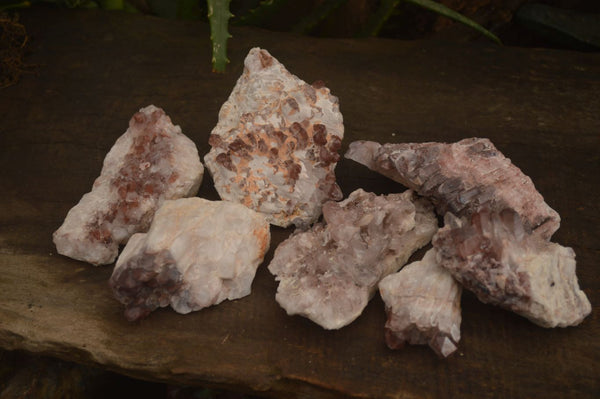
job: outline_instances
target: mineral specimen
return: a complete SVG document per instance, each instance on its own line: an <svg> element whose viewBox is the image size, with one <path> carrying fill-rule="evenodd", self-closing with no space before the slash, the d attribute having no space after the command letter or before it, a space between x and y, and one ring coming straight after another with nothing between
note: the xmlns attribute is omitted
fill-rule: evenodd
<svg viewBox="0 0 600 399"><path fill-rule="evenodd" d="M410 344L428 344L439 356L446 357L456 350L460 337L461 312L460 303L462 288L454 279L449 272L440 266L436 258L436 249L430 249L424 256L422 260L409 264L396 273L389 275L380 281L379 290L382 298L385 303L388 317L385 327L385 336L387 345L394 350L403 347L406 342Z"/></svg>
<svg viewBox="0 0 600 399"><path fill-rule="evenodd" d="M440 263L445 268L466 288L474 292L482 302L494 304L516 312L543 327L564 327L578 324L591 312L591 306L584 292L580 290L575 272L575 255L572 249L548 242L537 234L531 234L517 213L509 209L499 212L491 212L485 209L472 215L470 221L464 218L460 219L449 213L445 216L445 226L433 237L433 245L437 249Z"/></svg>
<svg viewBox="0 0 600 399"><path fill-rule="evenodd" d="M181 132L180 126L175 126L162 109L150 105L136 113L130 121L128 130L118 139L105 158L100 176L95 181L91 191L83 196L78 204L69 211L62 225L52 236L58 253L96 265L112 263L118 254L119 244L125 243L135 233L147 230L158 207L167 199L174 199L197 194L203 175L203 169L195 144Z"/></svg>
<svg viewBox="0 0 600 399"><path fill-rule="evenodd" d="M185 314L219 303L226 299L236 299L249 295L257 267L261 263L270 243L269 225L263 216L242 205L224 201L210 201L199 198L186 198L165 202L157 212L148 233L138 233L133 236L120 255L110 281L110 285L117 299L126 306L125 317L131 321L143 318L156 308L170 305L176 312Z"/></svg>
<svg viewBox="0 0 600 399"><path fill-rule="evenodd" d="M548 240L558 228L561 222L558 213L548 206L529 178L507 158L487 139L469 138L453 144L433 143L386 144L382 145L375 142L359 141L351 143L345 157L356 161L412 189L433 201L439 213L443 215L448 211L459 216L468 216L483 208L489 208L496 212L506 208L515 210L523 219L526 226Z"/></svg>
<svg viewBox="0 0 600 399"><path fill-rule="evenodd" d="M279 245L269 266L269 270L279 282L276 300L290 315L297 314L305 316L326 329L338 329L350 323L360 315L375 291L378 283L385 276L398 270L416 249L428 243L437 229L437 222L430 203L423 199L416 199L411 191L383 196L378 196L360 189L355 191L345 200L338 203L331 201L323 205L324 223L316 223L311 230L295 233Z"/></svg>
<svg viewBox="0 0 600 399"><path fill-rule="evenodd" d="M293 224L307 226L320 216L323 203L329 200L338 200L342 198L342 193L335 181L334 169L339 157L338 152L344 132L343 119L339 110L338 101L322 83L308 84L288 72L285 67L265 50L254 47L245 60L245 68L229 98L223 105L219 114L219 120L209 139L211 150L205 157L205 163L214 180L216 188L222 199L241 203L266 215L270 223L284 227Z"/></svg>

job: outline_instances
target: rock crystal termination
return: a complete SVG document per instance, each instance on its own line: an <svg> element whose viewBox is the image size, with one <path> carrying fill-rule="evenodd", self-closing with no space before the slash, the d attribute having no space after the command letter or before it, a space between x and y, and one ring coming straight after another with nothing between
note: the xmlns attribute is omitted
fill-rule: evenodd
<svg viewBox="0 0 600 399"><path fill-rule="evenodd" d="M422 260L407 265L398 272L385 277L379 284L379 290L382 298L385 303L388 317L385 327L385 336L387 345L394 350L403 347L405 343L414 344L428 344L440 357L447 357L456 350L460 337L461 312L460 303L462 288L454 279L450 273L439 265L435 249L430 249L424 256Z"/></svg>
<svg viewBox="0 0 600 399"><path fill-rule="evenodd" d="M507 208L515 210L523 219L525 225L548 240L560 225L560 218L557 212L548 206L541 195L535 188L531 179L527 176L497 149L487 138L468 138L452 144L434 143L381 144L367 141L352 142L345 157L356 161L412 189L433 201L439 214L443 215L448 211L459 216L468 216L484 208L497 212Z"/></svg>
<svg viewBox="0 0 600 399"><path fill-rule="evenodd" d="M91 191L83 196L78 204L69 211L62 225L53 235L53 240L60 254L96 265L112 263L117 256L119 245L126 243L134 233L147 231L157 209L165 200L191 196L197 194L203 175L203 168L195 144L181 132L180 127L174 125L162 109L151 105L142 109L131 118L127 131L119 138L105 157L101 174L95 181Z"/></svg>
<svg viewBox="0 0 600 399"><path fill-rule="evenodd" d="M576 267L574 250L549 242L536 234L531 234L523 224L520 217L515 211L507 209L498 213L485 210L473 215L470 219L457 217L449 213L445 216L445 226L433 237L433 246L438 250L438 260L464 287L474 292L482 302L494 304L515 312L543 327L565 327L579 324L591 311L591 305L584 292L580 290L575 272Z"/></svg>
<svg viewBox="0 0 600 399"><path fill-rule="evenodd" d="M377 288L378 282L385 276L398 270L415 250L427 244L437 229L437 222L432 206L427 200L415 198L412 191L384 196L378 196L360 189L353 192L346 200L339 202L328 201L323 207L324 223L316 223L311 230L296 233L279 245L269 266L269 270L279 282L276 300L290 315L297 314L305 316L326 329L338 329L350 323L360 315Z"/></svg>
<svg viewBox="0 0 600 399"><path fill-rule="evenodd" d="M110 285L117 299L126 306L125 317L131 321L143 318L156 308L170 305L176 312L185 314L219 303L226 299L237 299L250 294L252 282L256 271L270 245L269 225L264 216L242 205L225 201L210 201L199 198L186 198L172 201L166 201L156 214L148 233L139 233L132 236L120 255L110 281Z"/></svg>
<svg viewBox="0 0 600 399"><path fill-rule="evenodd" d="M310 85L288 72L285 67L265 50L254 47L246 57L244 71L219 113L219 120L209 139L211 149L204 159L221 199L241 203L266 215L269 222L285 228L291 224L307 226L319 218L323 202L330 200L340 200L342 195L335 178L334 169L339 157L338 153L344 133L343 119L339 109L338 100L321 82Z"/></svg>

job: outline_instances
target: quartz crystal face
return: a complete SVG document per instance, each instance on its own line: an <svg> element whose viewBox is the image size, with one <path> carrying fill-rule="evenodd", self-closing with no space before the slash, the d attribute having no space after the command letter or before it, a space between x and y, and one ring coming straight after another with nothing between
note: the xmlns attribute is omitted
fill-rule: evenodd
<svg viewBox="0 0 600 399"><path fill-rule="evenodd" d="M329 200L340 200L343 194L336 183L334 169L339 158L338 152L344 133L343 119L339 109L338 99L321 83L310 85L288 72L285 67L265 50L254 47L244 61L244 71L219 113L219 120L209 139L211 149L204 159L221 199L241 203L265 215L270 223L284 227L291 225L306 226L317 220L321 213L322 204Z"/></svg>
<svg viewBox="0 0 600 399"><path fill-rule="evenodd" d="M487 138L468 138L452 144L430 142L426 143L381 144L367 141L358 141L351 143L345 157L356 161L414 190L419 194L431 199L440 215L450 212L459 216L468 216L486 207L497 212L507 208L518 212L526 226L548 240L559 227L560 219L559 214L546 204L543 197L536 189L531 179L527 176L497 149Z"/></svg>
<svg viewBox="0 0 600 399"><path fill-rule="evenodd" d="M456 350L460 337L461 312L460 303L462 288L454 279L450 273L440 266L435 249L430 249L424 256L422 260L407 265L398 272L387 276L379 284L379 292L386 306L387 320L385 327L385 336L387 345L394 350L403 347L405 343L414 344L428 344L440 357L447 357Z"/></svg>
<svg viewBox="0 0 600 399"><path fill-rule="evenodd" d="M433 245L437 250L440 263L447 270L466 288L474 292L482 302L498 305L521 315L543 327L564 327L578 324L591 312L591 306L584 292L580 290L575 272L576 266L574 251L570 248L546 241L537 234L532 234L523 224L519 215L511 210L505 210L499 213L484 210L467 218L459 218L449 213L445 216L445 226L433 237Z"/></svg>
<svg viewBox="0 0 600 399"><path fill-rule="evenodd" d="M437 222L431 204L422 198L416 198L411 191L379 196L359 189L355 191L344 201L326 203L323 208L324 222L315 224L310 230L297 232L279 245L268 268L279 283L276 300L290 315L297 314L304 316L327 329L338 329L350 323L360 315L377 288L378 282L385 276L398 270L415 250L427 244L437 229Z"/></svg>
<svg viewBox="0 0 600 399"><path fill-rule="evenodd" d="M138 233L132 237L120 255L109 283L117 299L126 306L125 317L131 321L143 318L156 308L170 306L179 313L189 313L221 302L226 299L237 299L250 294L255 273L269 247L270 241L269 225L263 216L242 205L224 201L210 201L199 198L188 198L172 201L166 201L156 214L148 233Z"/></svg>
<svg viewBox="0 0 600 399"><path fill-rule="evenodd" d="M69 211L61 227L52 235L58 253L96 265L113 263L117 256L120 243L124 245L134 233L147 231L155 212L165 200L194 196L198 191L204 172L195 144L181 132L180 127L174 125L162 109L151 105L142 109L131 118L127 131L118 139L105 158L100 176L95 181L91 191L83 196L78 204Z"/></svg>

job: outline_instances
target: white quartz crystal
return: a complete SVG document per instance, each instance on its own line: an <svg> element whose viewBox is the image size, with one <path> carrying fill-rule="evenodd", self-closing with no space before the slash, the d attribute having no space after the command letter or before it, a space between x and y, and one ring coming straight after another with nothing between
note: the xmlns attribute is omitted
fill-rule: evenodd
<svg viewBox="0 0 600 399"><path fill-rule="evenodd" d="M210 201L199 198L187 198L165 202L157 212L148 233L138 233L133 236L120 255L110 281L110 285L116 297L126 307L125 316L129 321L143 318L156 308L170 306L179 313L189 313L221 302L226 299L237 299L250 294L255 273L270 244L269 224L262 215L242 205L225 201Z"/></svg>
<svg viewBox="0 0 600 399"><path fill-rule="evenodd" d="M461 312L460 303L462 288L454 279L450 273L439 265L435 249L430 249L424 256L422 260L407 265L398 272L387 276L379 284L380 295L385 303L388 317L385 328L386 342L390 348L395 349L403 347L405 343L414 344L428 344L439 356L446 357L456 350L460 337Z"/></svg>
<svg viewBox="0 0 600 399"><path fill-rule="evenodd" d="M339 109L338 100L321 82L310 85L293 75L264 49L253 48L246 57L244 71L229 97L220 110L218 122L209 139L211 149L204 159L219 194L222 199L241 203L266 215L269 222L285 228L291 224L307 226L320 216L322 204L329 200L340 200L343 194L336 183L334 169L339 157L338 153L344 133L343 119Z"/></svg>
<svg viewBox="0 0 600 399"><path fill-rule="evenodd" d="M202 180L203 168L195 144L182 133L179 126L174 126L162 109L151 105L142 109L131 118L127 131L118 139L105 158L100 176L95 181L91 191L83 196L78 204L69 211L61 227L52 235L58 253L96 265L112 263L117 256L119 245L126 243L134 233L147 231L156 210L166 200L196 195Z"/></svg>
<svg viewBox="0 0 600 399"><path fill-rule="evenodd" d="M524 225L517 213L508 209L498 213L485 210L471 216L470 220L466 218L459 218L449 213L445 216L445 225L435 236L432 242L438 253L438 261L466 288L474 292L482 302L494 304L516 312L543 327L564 327L579 324L591 311L591 305L584 292L580 289L576 275L575 253L572 249L545 240L538 234L533 234Z"/></svg>
<svg viewBox="0 0 600 399"><path fill-rule="evenodd" d="M376 290L378 282L385 276L398 270L415 250L427 244L437 229L437 223L432 206L427 200L415 198L411 191L380 196L358 189L345 200L337 203L332 201L325 204L323 210L325 224L317 223L310 230L296 233L279 245L268 268L279 282L276 300L290 315L297 314L304 316L327 329L337 329L349 324L359 316Z"/></svg>

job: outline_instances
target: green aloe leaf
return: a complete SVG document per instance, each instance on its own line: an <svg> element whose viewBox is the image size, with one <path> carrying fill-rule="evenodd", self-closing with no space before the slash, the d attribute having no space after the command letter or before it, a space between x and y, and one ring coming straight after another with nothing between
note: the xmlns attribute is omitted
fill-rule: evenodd
<svg viewBox="0 0 600 399"><path fill-rule="evenodd" d="M232 15L229 8L230 0L207 0L208 12L208 16L211 32L210 38L212 43L212 60L213 72L217 72L221 73L225 72L226 65L229 61L227 58L227 41L231 36L228 31L228 22Z"/></svg>
<svg viewBox="0 0 600 399"><path fill-rule="evenodd" d="M449 8L444 5L431 0L403 0L432 11L468 26L474 29L498 44L501 44L500 39L495 35L474 21Z"/></svg>

